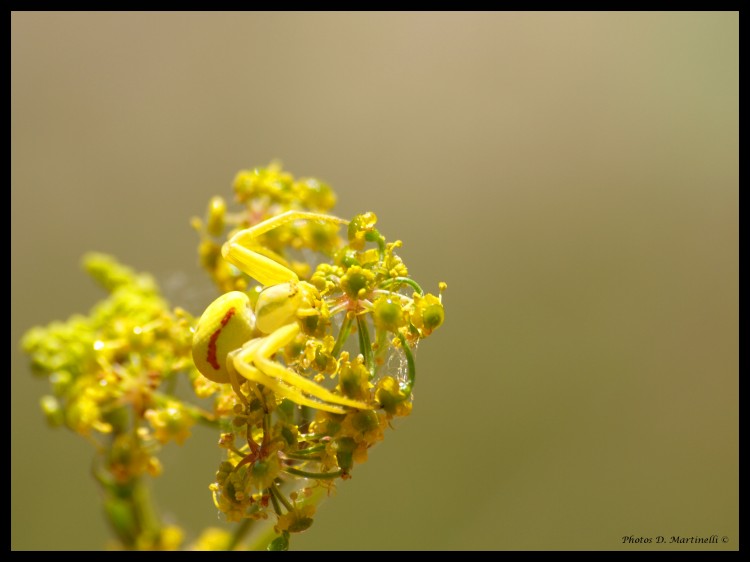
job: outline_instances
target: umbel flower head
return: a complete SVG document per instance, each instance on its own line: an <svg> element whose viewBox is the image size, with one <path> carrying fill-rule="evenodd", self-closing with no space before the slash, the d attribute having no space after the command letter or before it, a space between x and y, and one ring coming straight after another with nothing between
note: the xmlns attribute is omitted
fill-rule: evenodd
<svg viewBox="0 0 750 562"><path fill-rule="evenodd" d="M224 293L207 308L196 326L192 355L203 376L217 383L218 401L224 409L232 402L231 424L220 443L228 452L211 487L215 504L231 521L246 518L262 519L275 512L280 537L307 529L312 523L312 505L290 499L308 497L318 488L330 489L336 480L350 478L355 464L366 461L369 449L383 439L392 419L410 414L416 373L413 349L440 326L444 319L442 296L425 293L397 253L402 241L389 242L376 228L377 216L369 211L347 221L326 213L336 199L328 186L316 180L297 181L277 164L240 173L235 181L236 200L245 208L229 215L224 204L210 203L205 221L193 220L203 239L200 253L203 264ZM338 234L340 225L346 225L345 239Z"/></svg>
<svg viewBox="0 0 750 562"><path fill-rule="evenodd" d="M54 322L46 327L35 327L27 332L22 341L23 349L30 355L34 372L49 377L52 393L42 399L42 407L52 425L65 425L76 432L87 436L119 433L132 424L132 417L148 421L139 428L143 440L155 440L162 444L172 440L183 442L196 419L180 401L171 399L163 390L163 383L172 379L179 373L194 370L189 358L191 317L182 310L170 310L150 275L136 273L108 255L93 253L84 257L84 267L95 280L109 292L109 296L94 307L88 316L75 315L65 322Z"/></svg>

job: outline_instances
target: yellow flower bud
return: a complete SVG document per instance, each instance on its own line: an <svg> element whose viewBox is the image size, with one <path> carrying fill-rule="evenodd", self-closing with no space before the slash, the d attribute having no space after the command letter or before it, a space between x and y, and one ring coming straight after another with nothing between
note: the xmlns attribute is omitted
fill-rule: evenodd
<svg viewBox="0 0 750 562"><path fill-rule="evenodd" d="M213 236L219 236L223 233L225 226L226 204L225 200L222 197L216 196L210 200L207 213L207 224L206 228L209 234Z"/></svg>

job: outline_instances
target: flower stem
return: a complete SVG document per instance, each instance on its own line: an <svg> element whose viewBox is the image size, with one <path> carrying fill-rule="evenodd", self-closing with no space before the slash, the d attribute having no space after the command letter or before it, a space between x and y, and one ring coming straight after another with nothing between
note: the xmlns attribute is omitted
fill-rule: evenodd
<svg viewBox="0 0 750 562"><path fill-rule="evenodd" d="M312 453L308 454L302 454L298 452L287 452L283 454L289 459L305 461L316 460L321 460L321 457Z"/></svg>
<svg viewBox="0 0 750 562"><path fill-rule="evenodd" d="M365 365L370 375L371 380L374 376L375 372L374 365L374 359L369 334L369 329L365 321L362 316L357 316L357 325L358 329L360 353L362 353L365 360Z"/></svg>
<svg viewBox="0 0 750 562"><path fill-rule="evenodd" d="M412 279L407 277L397 277L388 279L380 284L380 288L384 289L392 285L397 284L405 284L410 286L418 292L420 296L424 296L424 291L418 283Z"/></svg>
<svg viewBox="0 0 750 562"><path fill-rule="evenodd" d="M271 492L284 506L288 511L293 511L294 507L284 495L280 492L275 484L271 484L270 488Z"/></svg>
<svg viewBox="0 0 750 562"><path fill-rule="evenodd" d="M331 353L333 357L338 357L339 354L343 346L348 338L350 333L352 320L351 316L347 313L343 321L336 341Z"/></svg>
<svg viewBox="0 0 750 562"><path fill-rule="evenodd" d="M408 394L410 394L413 388L415 381L415 365L413 355L409 346L404 336L401 332L398 332L398 336L407 361L408 375L407 383L403 390Z"/></svg>
<svg viewBox="0 0 750 562"><path fill-rule="evenodd" d="M126 549L139 549L159 546L162 525L151 498L148 488L142 478L136 477L126 484L119 484L107 481L106 477L100 481L105 491L104 511L113 530Z"/></svg>
<svg viewBox="0 0 750 562"><path fill-rule="evenodd" d="M142 478L136 477L132 485L132 502L135 515L140 527L139 534L145 534L157 541L161 530L161 521L151 497L150 491Z"/></svg>
<svg viewBox="0 0 750 562"><path fill-rule="evenodd" d="M292 467L287 467L283 470L288 473L306 478L313 479L334 479L340 477L342 473L341 469L333 471L324 473L315 473L306 471Z"/></svg>

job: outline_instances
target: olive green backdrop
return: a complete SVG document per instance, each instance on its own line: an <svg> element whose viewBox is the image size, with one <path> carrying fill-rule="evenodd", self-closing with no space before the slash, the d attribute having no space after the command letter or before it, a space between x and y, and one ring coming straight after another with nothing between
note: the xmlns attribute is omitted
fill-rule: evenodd
<svg viewBox="0 0 750 562"><path fill-rule="evenodd" d="M99 512L97 489L88 476L91 447L71 432L47 429L37 403L49 385L31 375L17 342L26 328L84 311L103 295L79 268L80 256L89 249L110 252L135 268L155 273L171 301L198 314L215 294L196 262L197 237L188 224L214 194L228 196L235 172L279 158L292 173L328 180L339 194L339 215L375 210L384 235L404 240L403 257L415 278L433 292L445 280L446 324L419 348L415 413L402 422L322 507L312 529L292 542L295 549L635 549L622 536L726 536L728 541L708 548L738 549L738 261L739 13L594 13L11 13L11 549L97 549L110 536ZM222 525L207 488L221 456L212 433L200 430L185 447L168 446L157 492L166 517L183 523L191 536L205 525Z"/></svg>

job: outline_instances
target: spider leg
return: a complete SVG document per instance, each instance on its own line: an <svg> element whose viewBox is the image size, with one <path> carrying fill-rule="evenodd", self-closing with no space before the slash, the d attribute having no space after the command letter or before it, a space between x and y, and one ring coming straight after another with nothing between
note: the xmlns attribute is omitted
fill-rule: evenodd
<svg viewBox="0 0 750 562"><path fill-rule="evenodd" d="M237 359L238 361L237 370L247 379L258 384L261 384L270 389L280 396L286 397L298 404L339 414L343 414L347 412L343 407L328 404L309 398L298 389L265 374L238 355Z"/></svg>
<svg viewBox="0 0 750 562"><path fill-rule="evenodd" d="M304 377L284 367L269 358L277 351L292 341L299 332L299 326L296 322L282 327L263 339L258 347L254 363L263 372L300 389L310 395L324 401L357 409L372 409L372 407L363 402L350 399L333 393L327 389Z"/></svg>
<svg viewBox="0 0 750 562"><path fill-rule="evenodd" d="M297 211L288 211L238 232L222 246L222 254L225 259L258 281L265 286L298 281L297 275L286 266L259 252L251 249L255 244L255 238L275 228L296 220L324 221L329 223L348 224L346 220L333 216L309 212Z"/></svg>
<svg viewBox="0 0 750 562"><path fill-rule="evenodd" d="M344 413L342 406L358 409L373 409L370 405L338 395L270 359L270 357L294 339L299 332L298 323L292 323L277 329L270 335L251 341L234 355L232 359L234 367L245 378L262 384L300 404L337 413Z"/></svg>
<svg viewBox="0 0 750 562"><path fill-rule="evenodd" d="M299 390L285 383L265 374L253 365L254 358L257 354L257 351L264 338L256 338L247 343L241 349L234 352L230 358L229 363L232 367L230 371L236 376L238 373L246 379L256 383L264 385L280 395L288 397L299 404L316 408L320 408L323 405L318 401L310 399ZM344 413L343 407L335 407L334 413Z"/></svg>

